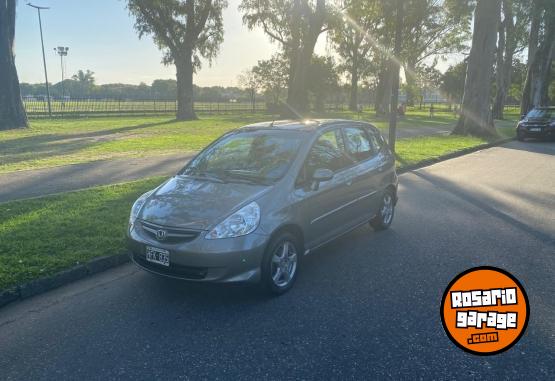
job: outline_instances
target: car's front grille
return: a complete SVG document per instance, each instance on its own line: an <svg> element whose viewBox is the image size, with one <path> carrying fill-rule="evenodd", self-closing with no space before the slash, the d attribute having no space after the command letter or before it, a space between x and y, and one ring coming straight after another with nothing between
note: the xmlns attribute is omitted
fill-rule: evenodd
<svg viewBox="0 0 555 381"><path fill-rule="evenodd" d="M204 279L207 275L209 269L201 267L184 266L176 264L170 263L170 266L165 266L150 262L146 260L145 256L140 254L134 253L133 258L136 263L145 268L153 271L160 274L182 278L184 279L199 280Z"/></svg>
<svg viewBox="0 0 555 381"><path fill-rule="evenodd" d="M170 227L163 226L144 221L140 221L142 228L147 235L156 240L162 242L173 244L178 243L182 243L191 241L198 237L200 231Z"/></svg>

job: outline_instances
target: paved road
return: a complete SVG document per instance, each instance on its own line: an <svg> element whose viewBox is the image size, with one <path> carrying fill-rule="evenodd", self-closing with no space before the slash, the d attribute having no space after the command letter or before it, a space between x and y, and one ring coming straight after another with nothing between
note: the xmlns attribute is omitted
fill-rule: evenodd
<svg viewBox="0 0 555 381"><path fill-rule="evenodd" d="M19 171L0 175L0 203L12 200L34 197L86 188L101 185L118 183L153 176L174 174L185 165L192 155L188 154L180 154L135 158L128 158L96 161L83 164L70 165L44 169ZM436 127L430 126L399 129L399 138L443 134L450 133L444 125Z"/></svg>
<svg viewBox="0 0 555 381"><path fill-rule="evenodd" d="M365 226L307 257L296 287L283 297L268 299L254 288L198 285L160 279L127 265L0 310L0 379L77 379L371 379L378 378L429 379L478 378L491 379L555 379L555 145L546 143L513 143L451 160L401 176L400 200L392 229L377 234ZM509 270L523 283L531 302L531 317L528 328L520 342L506 353L491 357L472 356L455 347L444 334L438 313L442 294L449 281L459 272L477 265L493 265Z"/></svg>

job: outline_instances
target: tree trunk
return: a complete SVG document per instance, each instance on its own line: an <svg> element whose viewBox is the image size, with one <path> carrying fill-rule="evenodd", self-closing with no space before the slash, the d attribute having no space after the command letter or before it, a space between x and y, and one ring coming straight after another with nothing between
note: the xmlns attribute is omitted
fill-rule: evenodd
<svg viewBox="0 0 555 381"><path fill-rule="evenodd" d="M185 53L176 60L177 95L177 102L178 106L176 118L178 120L195 120L197 117L194 111L193 77L194 72L192 58L192 52L183 52Z"/></svg>
<svg viewBox="0 0 555 381"><path fill-rule="evenodd" d="M351 67L351 84L350 93L349 110L354 111L358 111L358 56L357 52L354 52L353 60Z"/></svg>
<svg viewBox="0 0 555 381"><path fill-rule="evenodd" d="M390 60L392 89L391 105L389 127L389 135L388 144L392 152L395 154L396 132L398 105L400 65L398 58L400 57L403 35L402 37L403 23L403 0L396 0L396 23L394 57Z"/></svg>
<svg viewBox="0 0 555 381"><path fill-rule="evenodd" d="M532 90L533 88L532 83L534 80L533 75L534 69L534 62L536 58L536 54L538 49L540 24L541 22L541 8L538 0L534 0L532 3L530 32L528 42L528 55L526 79L523 88L523 92L521 100L521 115L525 115L532 107Z"/></svg>
<svg viewBox="0 0 555 381"><path fill-rule="evenodd" d="M15 17L16 7L15 0L4 0L0 2L0 130L27 127L28 123L27 117L23 105L13 51L13 45L15 30Z"/></svg>
<svg viewBox="0 0 555 381"><path fill-rule="evenodd" d="M310 42L294 54L294 67L288 90L287 101L288 112L291 116L299 118L309 111L308 91L306 82L309 68L310 68L314 48L316 40L314 43Z"/></svg>
<svg viewBox="0 0 555 381"><path fill-rule="evenodd" d="M506 15L504 22L499 24L496 68L496 92L493 109L493 119L503 119L503 112L505 95L504 72L505 52L507 48L507 44L505 37L506 36L505 31L507 22Z"/></svg>
<svg viewBox="0 0 555 381"><path fill-rule="evenodd" d="M297 118L303 117L303 114L309 111L308 90L306 84L308 71L310 67L315 45L319 36L322 32L322 28L328 13L325 0L316 0L314 6L314 10L311 10L311 5L306 1L295 0L293 6L292 12L293 18L291 25L292 39L290 46L290 74L288 82L287 107L286 113ZM303 34L300 32L306 28Z"/></svg>
<svg viewBox="0 0 555 381"><path fill-rule="evenodd" d="M548 6L545 12L544 19L544 34L541 43L536 47L530 44L529 49L535 53L530 57L521 103L521 115L525 114L532 108L536 106L544 106L548 104L548 93L549 81L552 63L555 56L555 9ZM541 22L541 10L533 9L533 16L529 42L536 45L539 41L538 34ZM538 4L534 2L533 6L538 8ZM532 31L536 34L532 36Z"/></svg>
<svg viewBox="0 0 555 381"><path fill-rule="evenodd" d="M377 116L385 116L389 115L389 109L391 97L392 81L392 75L390 67L387 64L385 60L384 63L378 75L378 87L376 97L376 108L375 106Z"/></svg>
<svg viewBox="0 0 555 381"><path fill-rule="evenodd" d="M453 133L464 135L469 134L482 137L495 135L496 133L491 119L490 102L492 67L495 56L497 30L500 14L500 0L479 0L476 7L474 21L474 29L471 50L468 59L468 64L465 83L461 115Z"/></svg>
<svg viewBox="0 0 555 381"><path fill-rule="evenodd" d="M416 95L414 91L416 87L416 76L415 78L416 70L416 64L412 62L407 62L406 69L405 71L407 84L406 91L407 100L406 102L408 106L414 106L415 99Z"/></svg>

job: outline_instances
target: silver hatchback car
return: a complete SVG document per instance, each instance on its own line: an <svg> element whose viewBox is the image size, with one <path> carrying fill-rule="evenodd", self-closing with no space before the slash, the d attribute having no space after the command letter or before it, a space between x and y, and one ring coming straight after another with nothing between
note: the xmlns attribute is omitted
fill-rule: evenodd
<svg viewBox="0 0 555 381"><path fill-rule="evenodd" d="M140 197L133 205L129 221L128 238L132 259L138 266L156 274L193 281L228 282L260 282L271 292L281 294L291 288L299 272L302 256L361 225L369 222L375 230L387 229L392 222L397 198L398 179L395 170L395 158L377 129L368 123L346 120L308 120L269 122L249 125L226 134L205 148L176 175Z"/></svg>

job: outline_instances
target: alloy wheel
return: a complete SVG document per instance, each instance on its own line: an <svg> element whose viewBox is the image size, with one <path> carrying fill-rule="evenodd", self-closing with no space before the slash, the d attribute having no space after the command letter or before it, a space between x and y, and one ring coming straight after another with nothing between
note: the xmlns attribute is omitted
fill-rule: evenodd
<svg viewBox="0 0 555 381"><path fill-rule="evenodd" d="M297 268L297 254L296 249L293 243L289 241L284 241L278 246L277 246L272 255L271 266L271 275L273 283L280 288L286 287L290 283L294 276Z"/></svg>

